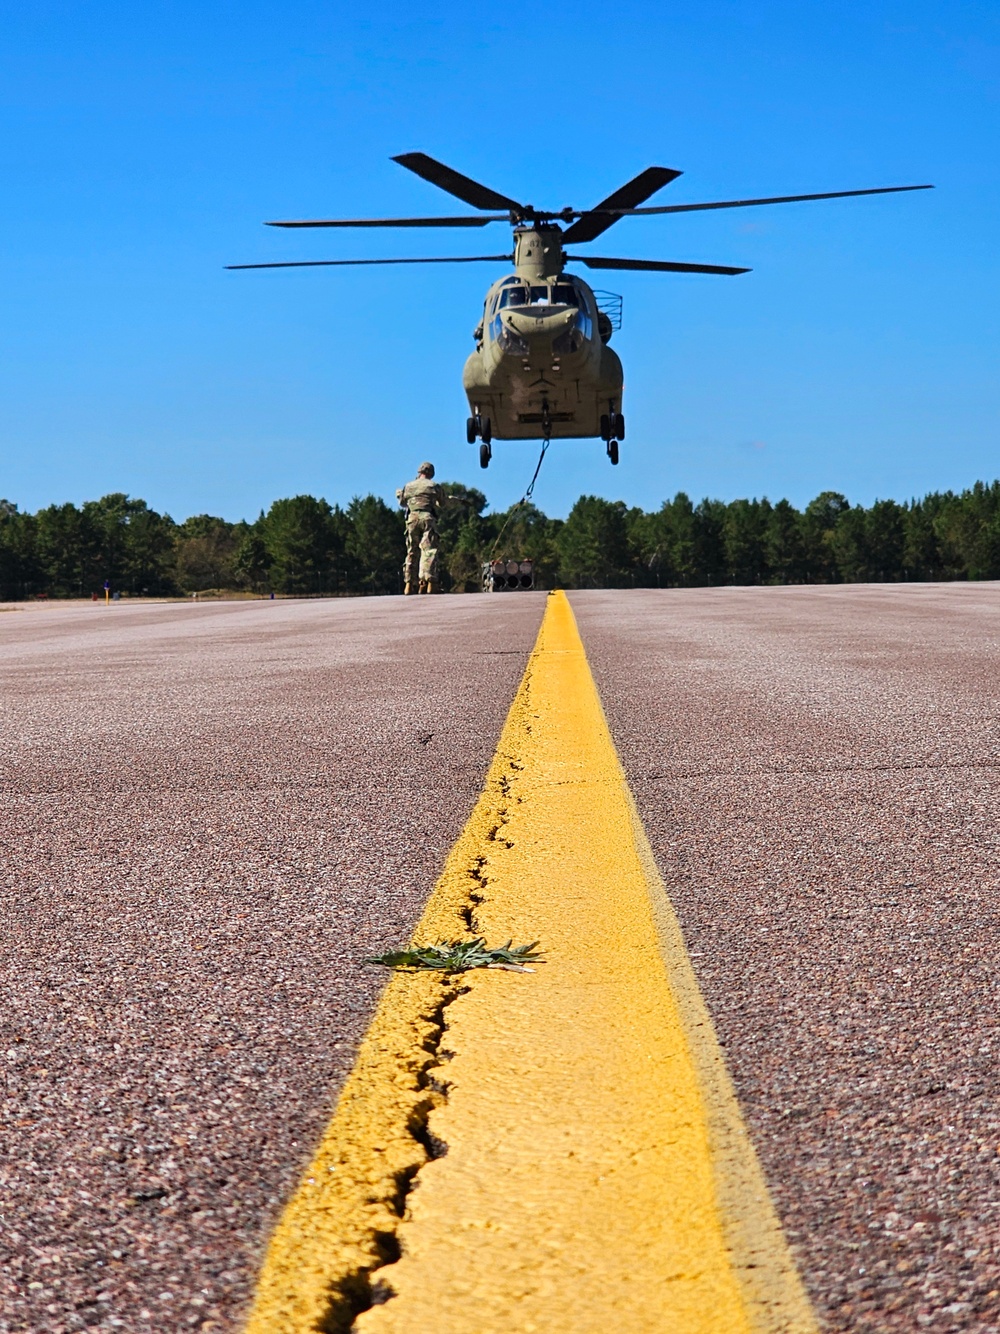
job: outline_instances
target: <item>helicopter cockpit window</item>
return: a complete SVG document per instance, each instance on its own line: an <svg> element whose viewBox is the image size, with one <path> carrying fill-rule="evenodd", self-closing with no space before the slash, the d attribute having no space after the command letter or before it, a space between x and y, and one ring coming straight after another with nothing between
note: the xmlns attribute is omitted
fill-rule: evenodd
<svg viewBox="0 0 1000 1334"><path fill-rule="evenodd" d="M509 306L525 305L528 301L527 289L520 285L510 285L500 291L497 309Z"/></svg>
<svg viewBox="0 0 1000 1334"><path fill-rule="evenodd" d="M551 287L547 285L534 285L529 287L516 281L503 285L496 297L493 308L495 312L508 306L539 305L551 305L572 306L586 310L586 301L573 285L565 282L556 284Z"/></svg>

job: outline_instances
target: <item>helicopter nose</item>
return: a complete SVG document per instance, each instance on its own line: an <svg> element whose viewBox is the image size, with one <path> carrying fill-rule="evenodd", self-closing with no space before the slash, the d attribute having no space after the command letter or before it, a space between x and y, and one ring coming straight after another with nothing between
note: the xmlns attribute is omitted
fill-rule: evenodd
<svg viewBox="0 0 1000 1334"><path fill-rule="evenodd" d="M562 309L557 311L541 308L536 311L529 308L506 308L501 313L502 322L513 332L529 341L545 339L550 339L562 332L574 322L577 313L575 309Z"/></svg>

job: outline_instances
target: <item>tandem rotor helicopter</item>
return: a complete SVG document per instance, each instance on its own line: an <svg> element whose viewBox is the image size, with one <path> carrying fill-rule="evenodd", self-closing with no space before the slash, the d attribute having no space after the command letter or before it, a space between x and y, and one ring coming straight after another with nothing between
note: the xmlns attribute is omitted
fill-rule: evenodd
<svg viewBox="0 0 1000 1334"><path fill-rule="evenodd" d="M910 185L752 199L642 207L644 202L683 173L673 169L651 166L589 210L544 211L502 195L420 152L394 156L394 161L481 212L473 215L401 218L276 221L265 225L289 228L386 227L480 227L496 221L513 226L514 255L346 260L291 261L227 266L232 269L248 269L428 263L513 262L515 273L496 280L486 295L483 316L474 332L476 347L464 366L463 382L471 413L467 421L467 442L480 441L480 467L489 467L493 439L602 438L612 465L617 464L626 429L622 412L623 368L618 355L607 345L620 322L621 298L594 290L578 276L564 272L567 263L580 263L591 269L737 275L751 270L732 266L566 254L565 247L590 242L626 216L657 215L799 202L930 189L931 185Z"/></svg>

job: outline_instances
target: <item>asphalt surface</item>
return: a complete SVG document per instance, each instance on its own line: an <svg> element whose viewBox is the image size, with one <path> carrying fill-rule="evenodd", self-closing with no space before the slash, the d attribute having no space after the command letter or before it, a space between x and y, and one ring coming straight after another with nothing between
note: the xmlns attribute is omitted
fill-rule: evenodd
<svg viewBox="0 0 1000 1334"><path fill-rule="evenodd" d="M405 938L475 800L542 616L544 595L501 597L166 605L135 604L32 607L0 615L0 696L3 866L0 870L0 1054L6 1091L0 1121L0 1330L52 1334L81 1329L234 1331L239 1328L267 1234L323 1128L385 975L360 960Z"/></svg>
<svg viewBox="0 0 1000 1334"><path fill-rule="evenodd" d="M0 1332L237 1330L269 1227L319 1136L383 979L359 960L405 937L473 803L544 609L541 595L189 605L47 606L0 614L2 1012L5 1095L0 1125ZM1000 1110L998 1099L1000 586L985 584L572 594L572 600L610 724L683 928L773 1194L818 1311L833 1331L1000 1331Z"/></svg>
<svg viewBox="0 0 1000 1334"><path fill-rule="evenodd" d="M574 593L571 598L615 739L686 937L695 970L725 1048L746 1119L818 1314L834 1331L1000 1331L1000 1014L1000 768L1000 585L952 585Z"/></svg>

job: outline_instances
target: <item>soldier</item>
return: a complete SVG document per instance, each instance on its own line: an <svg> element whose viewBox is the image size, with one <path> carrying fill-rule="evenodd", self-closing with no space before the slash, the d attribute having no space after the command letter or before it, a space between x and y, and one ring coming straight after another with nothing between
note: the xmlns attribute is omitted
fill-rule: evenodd
<svg viewBox="0 0 1000 1334"><path fill-rule="evenodd" d="M395 492L400 505L407 509L406 530L406 557L404 565L404 593L408 595L418 592L423 593L438 593L440 588L437 566L439 537L436 520L439 511L448 500L442 486L433 482L435 470L431 462L423 462L418 469L417 477Z"/></svg>

